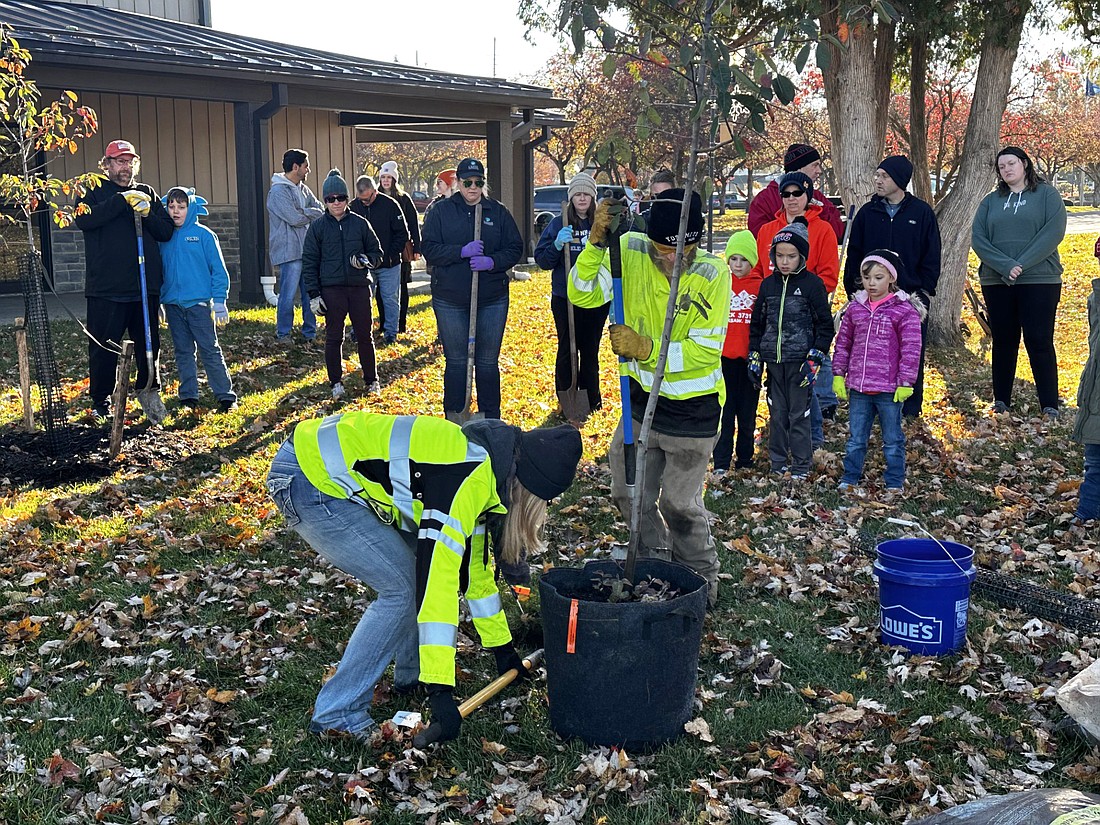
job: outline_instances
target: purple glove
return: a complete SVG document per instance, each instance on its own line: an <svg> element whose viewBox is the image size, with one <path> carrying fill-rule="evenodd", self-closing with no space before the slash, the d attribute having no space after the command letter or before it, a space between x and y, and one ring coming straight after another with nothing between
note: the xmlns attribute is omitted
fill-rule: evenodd
<svg viewBox="0 0 1100 825"><path fill-rule="evenodd" d="M470 266L473 271L488 271L494 269L494 263L491 257L480 255L476 255L470 258Z"/></svg>
<svg viewBox="0 0 1100 825"><path fill-rule="evenodd" d="M470 258L482 255L484 250L484 243L480 240L476 240L468 243L462 247L460 254L462 258Z"/></svg>

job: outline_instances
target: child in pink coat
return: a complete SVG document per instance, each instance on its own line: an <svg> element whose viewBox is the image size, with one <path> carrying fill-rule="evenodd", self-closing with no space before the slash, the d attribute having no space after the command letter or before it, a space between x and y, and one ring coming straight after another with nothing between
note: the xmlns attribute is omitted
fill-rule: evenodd
<svg viewBox="0 0 1100 825"><path fill-rule="evenodd" d="M905 477L905 438L902 426L902 404L912 393L919 365L921 346L921 324L926 311L920 300L898 289L897 282L903 263L894 252L880 249L870 252L861 263L862 288L846 308L835 342L833 359L834 387L839 399L849 398L849 436L844 461L844 474L839 486L842 491L860 483L871 429L877 415L882 431L886 464L885 481L888 490L901 491Z"/></svg>

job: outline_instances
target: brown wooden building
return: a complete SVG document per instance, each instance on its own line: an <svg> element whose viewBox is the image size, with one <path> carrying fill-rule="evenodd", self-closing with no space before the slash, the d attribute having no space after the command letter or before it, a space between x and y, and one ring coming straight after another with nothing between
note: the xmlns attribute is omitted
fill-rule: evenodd
<svg viewBox="0 0 1100 825"><path fill-rule="evenodd" d="M249 304L263 301L260 277L268 273L265 197L273 171L281 171L281 154L290 147L310 152L313 190L330 167L338 167L354 178L356 142L464 139L485 139L487 171L498 196L512 212L523 232L532 232L533 148L565 121L541 110L562 105L548 89L493 79L443 73L250 38L210 29L210 0L0 0L0 19L12 27L19 42L33 53L32 74L49 100L60 89L70 89L99 114L100 131L74 155L51 159L53 173L61 177L96 168L107 143L120 137L134 142L142 158L141 179L162 193L173 185L191 185L209 201L209 225L219 233L238 299ZM83 244L80 231L43 226L45 259L59 291L80 291L83 286Z"/></svg>

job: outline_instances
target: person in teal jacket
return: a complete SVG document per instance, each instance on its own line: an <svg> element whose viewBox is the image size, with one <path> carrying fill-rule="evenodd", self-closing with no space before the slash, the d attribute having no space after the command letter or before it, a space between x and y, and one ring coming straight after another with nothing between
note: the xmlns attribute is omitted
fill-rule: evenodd
<svg viewBox="0 0 1100 825"><path fill-rule="evenodd" d="M1058 371L1054 340L1055 317L1061 293L1062 267L1057 249L1066 232L1067 213L1059 191L1039 177L1031 160L1022 149L1008 145L996 157L997 187L982 200L972 223L972 246L980 261L979 279L988 312L992 341L992 378L995 413L1007 412L1011 405L1021 334L1029 357L1042 414L1052 418L1059 414Z"/></svg>
<svg viewBox="0 0 1100 825"><path fill-rule="evenodd" d="M521 677L527 673L515 651L495 579L497 569L512 585L524 582L528 574L525 553L539 548L548 502L571 486L582 451L580 433L569 425L525 431L495 419L472 421L462 427L438 417L381 415L358 411L300 422L273 459L266 486L287 523L325 559L376 591L346 646L336 673L326 681L315 703L310 731L321 734L336 730L362 739L377 727L370 713L375 684L393 660L395 692L409 694L419 681L428 686L433 721L442 727L441 741L457 737L462 719L453 696L460 596L465 597L472 623L483 645L494 652L499 674L517 668Z"/></svg>
<svg viewBox="0 0 1100 825"><path fill-rule="evenodd" d="M228 323L229 315L226 304L229 288L229 276L216 234L198 222L200 216L207 215L206 200L196 194L194 189L175 186L167 192L163 200L175 228L171 239L159 244L164 271L161 295L174 345L175 360L179 374L179 398L184 407L195 408L200 404L196 351L201 359L209 384L223 413L236 407L237 399L218 338L216 325Z"/></svg>

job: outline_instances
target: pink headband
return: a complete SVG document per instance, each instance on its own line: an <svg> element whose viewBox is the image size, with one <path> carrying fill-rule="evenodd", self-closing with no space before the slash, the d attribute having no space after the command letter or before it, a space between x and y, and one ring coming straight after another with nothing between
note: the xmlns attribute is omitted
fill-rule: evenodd
<svg viewBox="0 0 1100 825"><path fill-rule="evenodd" d="M880 256L871 254L865 257L862 265L861 270L869 263L876 263L882 265L893 277L896 282L898 276L897 272L893 264L886 259Z"/></svg>

